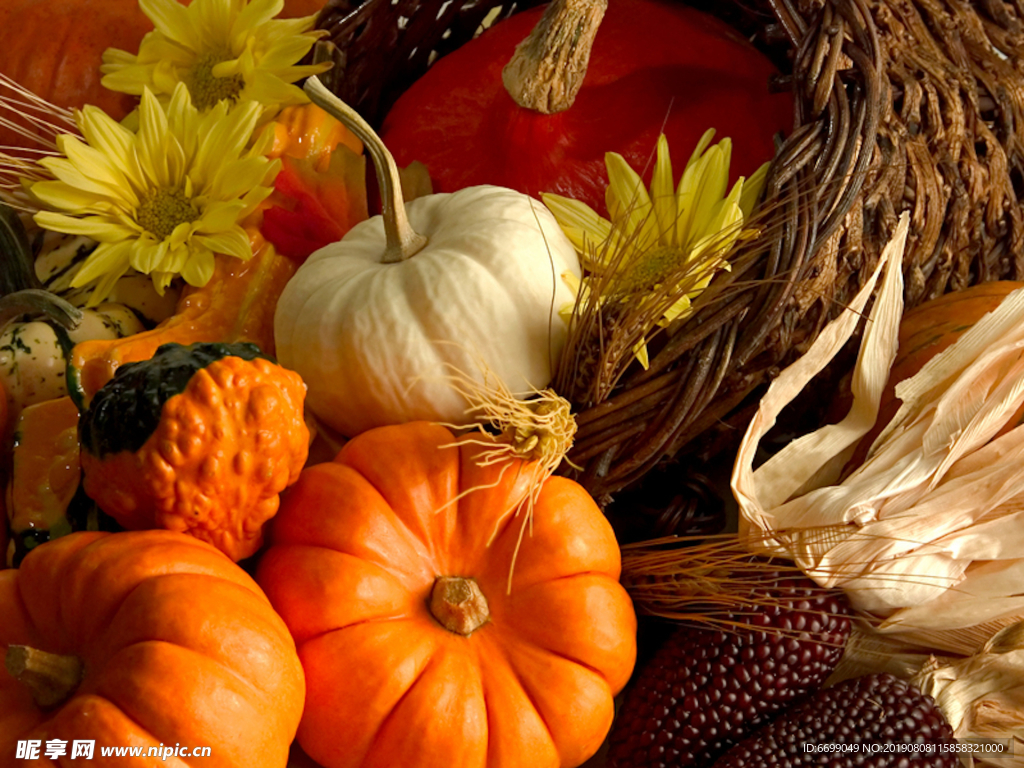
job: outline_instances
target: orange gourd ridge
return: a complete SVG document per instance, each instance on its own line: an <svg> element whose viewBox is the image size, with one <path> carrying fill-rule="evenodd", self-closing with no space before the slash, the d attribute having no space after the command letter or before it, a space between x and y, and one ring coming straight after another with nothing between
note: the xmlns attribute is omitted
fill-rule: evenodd
<svg viewBox="0 0 1024 768"><path fill-rule="evenodd" d="M79 411L69 397L65 396L30 405L21 411L15 429L16 438L10 459L4 463L8 471L6 493L7 517L12 543L10 551L0 551L0 556L9 565L17 566L29 550L44 542L76 530L98 530L99 517L90 529L90 516L95 515L91 504L74 504L79 497L80 477L79 447L77 432Z"/></svg>
<svg viewBox="0 0 1024 768"><path fill-rule="evenodd" d="M620 580L620 552L611 527L584 488L564 477L547 478L535 500L529 529L514 512L530 489L528 469L518 459L481 466L479 448L436 424L415 422L369 430L346 444L334 461L309 467L284 497L256 577L294 636L307 678L307 702L296 739L306 753L325 768L415 765L419 768L526 766L537 768L580 765L598 750L613 721L613 698L631 675L636 655L636 616Z"/></svg>
<svg viewBox="0 0 1024 768"><path fill-rule="evenodd" d="M0 768L24 767L26 760L16 758L17 740L67 739L69 756L72 740L94 740L94 768L111 768L125 764L125 757L102 757L99 748L112 746L209 745L213 753L205 758L174 760L172 764L226 768L284 768L302 710L305 682L292 638L258 586L246 573L210 545L168 530L118 533L80 532L40 545L26 557L20 569L0 571L0 647L6 651L6 668L0 668ZM171 765L160 757L148 757L132 764L151 767ZM68 760L42 757L32 765L54 767Z"/></svg>
<svg viewBox="0 0 1024 768"><path fill-rule="evenodd" d="M547 191L583 201L604 215L607 180L605 153L618 151L632 168L645 169L649 181L658 135L664 131L671 147L694 147L708 127L716 128L717 137L733 139L731 177L748 176L775 155L774 134L791 130L793 117L792 95L769 92L769 79L778 72L769 60L723 22L672 0L613 0L609 5L597 32L583 84L571 108L554 114L542 114L517 105L502 84L502 71L518 45L532 30L544 10L539 8L517 13L438 61L400 97L383 122L381 137L402 167L417 159L428 167L436 191L448 192L480 184L505 186L533 196Z"/></svg>
<svg viewBox="0 0 1024 768"><path fill-rule="evenodd" d="M81 460L85 493L126 529L164 528L187 533L214 545L235 561L251 556L263 545L263 524L277 512L280 492L297 479L308 455L309 431L302 416L306 388L297 373L282 368L249 344L170 344L160 347L152 359L125 365L97 394L80 419Z"/></svg>

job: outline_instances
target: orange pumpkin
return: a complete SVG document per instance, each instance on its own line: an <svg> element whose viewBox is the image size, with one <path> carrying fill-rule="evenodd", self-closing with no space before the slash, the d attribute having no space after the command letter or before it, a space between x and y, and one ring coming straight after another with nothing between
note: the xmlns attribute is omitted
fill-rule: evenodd
<svg viewBox="0 0 1024 768"><path fill-rule="evenodd" d="M113 534L80 532L41 545L27 555L20 569L0 571L0 648L6 652L6 670L0 670L0 768L29 765L15 757L17 740L66 740L69 753L62 758L34 760L33 766L67 765L73 740L95 740L95 752L88 765L103 768L128 765L151 766L284 767L300 716L304 692L303 674L289 633L252 578L213 547L187 536L162 530ZM100 755L101 746L175 747L210 746L209 757L166 761L164 754L135 761ZM48 694L44 682L57 681Z"/></svg>
<svg viewBox="0 0 1024 768"><path fill-rule="evenodd" d="M614 696L628 680L636 657L636 621L631 601L619 582L621 556L611 528L585 489L569 479L554 476L542 484L529 529L513 511L527 490L529 470L517 461L479 466L479 448L437 425L420 422L370 430L345 445L334 461L307 468L286 496L272 525L271 544L260 562L257 578L294 635L307 678L306 706L297 739L307 754L326 768L416 766L420 768L527 766L538 768L579 765L596 752L611 725Z"/></svg>
<svg viewBox="0 0 1024 768"><path fill-rule="evenodd" d="M137 103L136 97L104 88L100 83L103 51L111 47L135 53L144 34L154 29L152 23L139 8L138 0L3 0L0 4L0 72L44 99L60 107L80 108L86 104L96 105L118 120L128 114ZM326 0L286 0L280 18L293 18L319 13ZM34 144L6 128L0 128L0 145L29 146Z"/></svg>
<svg viewBox="0 0 1024 768"><path fill-rule="evenodd" d="M277 512L280 492L297 480L308 455L309 431L302 414L306 388L298 374L280 367L251 344L169 344L159 347L151 359L122 366L115 377L102 388L79 419L80 455L84 492L126 529L164 528L187 533L212 544L236 561L253 555L263 543L263 524Z"/></svg>
<svg viewBox="0 0 1024 768"><path fill-rule="evenodd" d="M137 0L4 0L0 6L0 72L30 91L60 107L79 108L88 103L94 104L119 120L134 108L136 97L107 90L100 85L102 53L109 46L135 52L143 35L152 28L152 24L139 8ZM0 145L29 146L34 144L3 127L0 131Z"/></svg>

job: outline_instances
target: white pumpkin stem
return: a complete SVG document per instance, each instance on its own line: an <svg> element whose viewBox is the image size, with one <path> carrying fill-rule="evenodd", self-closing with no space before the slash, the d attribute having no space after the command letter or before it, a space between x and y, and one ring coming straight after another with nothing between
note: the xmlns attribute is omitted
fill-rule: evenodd
<svg viewBox="0 0 1024 768"><path fill-rule="evenodd" d="M83 674L83 665L80 659L74 656L55 654L27 646L17 645L9 645L5 655L5 666L10 675L28 687L37 706L44 709L57 706L69 698L81 682Z"/></svg>
<svg viewBox="0 0 1024 768"><path fill-rule="evenodd" d="M413 229L407 218L398 167L393 157L374 130L357 112L326 88L317 76L311 76L305 82L304 89L311 101L340 121L362 141L374 164L380 190L384 225L387 245L382 263L396 263L411 257L427 244L427 239Z"/></svg>
<svg viewBox="0 0 1024 768"><path fill-rule="evenodd" d="M518 45L512 58L502 71L502 79L508 93L519 106L545 114L553 114L570 109L586 75L593 43L607 7L607 0L553 0L530 35Z"/></svg>

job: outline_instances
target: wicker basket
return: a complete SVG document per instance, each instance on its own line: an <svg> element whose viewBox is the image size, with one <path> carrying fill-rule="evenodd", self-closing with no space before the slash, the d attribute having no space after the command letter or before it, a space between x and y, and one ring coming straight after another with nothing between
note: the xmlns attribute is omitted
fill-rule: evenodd
<svg viewBox="0 0 1024 768"><path fill-rule="evenodd" d="M902 210L912 211L912 227L906 265L907 305L979 282L1024 277L1022 210L1018 199L1024 179L1024 6L1023 0L716 0L702 4L750 37L777 62L796 98L795 128L778 149L771 168L767 196L773 204L755 255L730 274L721 274L688 320L669 330L648 371L633 371L597 402L577 401L579 432L570 460L582 468L578 480L604 502L670 457L704 461L728 455L749 419L758 391L782 367L793 361L863 283ZM437 58L471 38L494 7L502 15L518 10L491 0L331 0L319 19L338 49L330 87L377 123L394 100Z"/></svg>

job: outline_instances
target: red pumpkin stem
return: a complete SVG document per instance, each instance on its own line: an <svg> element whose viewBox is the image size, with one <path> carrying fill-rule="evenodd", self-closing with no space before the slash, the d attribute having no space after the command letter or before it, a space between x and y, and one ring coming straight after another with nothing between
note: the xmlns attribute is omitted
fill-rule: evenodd
<svg viewBox="0 0 1024 768"><path fill-rule="evenodd" d="M508 93L519 106L545 114L552 114L570 109L585 78L593 43L607 7L607 0L553 0L531 34L518 45L512 58L502 71L502 79Z"/></svg>
<svg viewBox="0 0 1024 768"><path fill-rule="evenodd" d="M382 263L396 263L411 257L426 245L427 239L413 230L407 218L398 167L393 157L374 130L357 112L327 89L315 75L305 80L304 89L311 101L337 119L362 141L374 164L380 190L386 245Z"/></svg>
<svg viewBox="0 0 1024 768"><path fill-rule="evenodd" d="M10 645L5 656L5 666L11 676L28 686L36 705L42 708L49 708L57 706L69 698L81 682L83 674L83 663L75 656L54 654L27 646Z"/></svg>
<svg viewBox="0 0 1024 768"><path fill-rule="evenodd" d="M437 578L431 592L429 607L431 613L438 622L449 631L468 637L473 632L489 620L489 607L486 599L476 581L472 578L443 576Z"/></svg>

